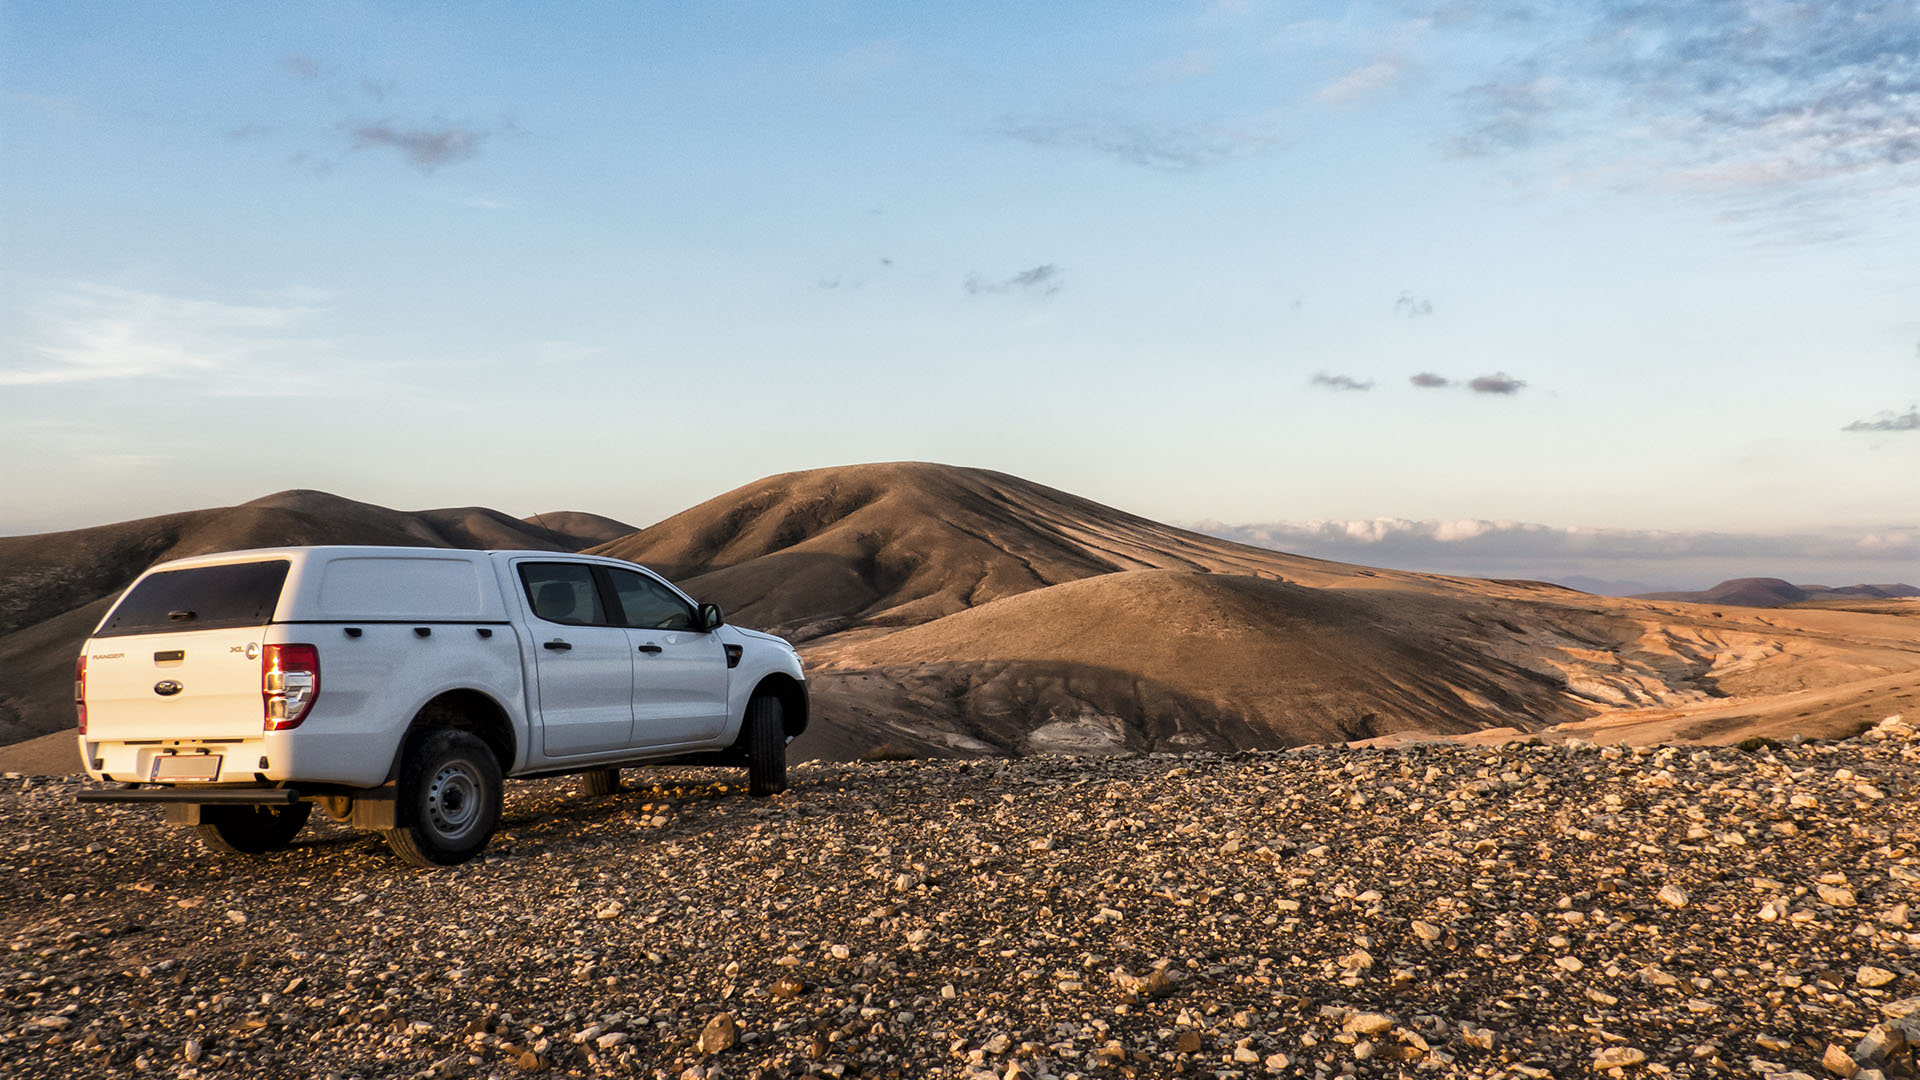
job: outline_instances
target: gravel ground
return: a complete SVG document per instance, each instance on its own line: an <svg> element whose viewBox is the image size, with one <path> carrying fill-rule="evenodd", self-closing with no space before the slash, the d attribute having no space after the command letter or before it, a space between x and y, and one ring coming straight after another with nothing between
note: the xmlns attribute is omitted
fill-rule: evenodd
<svg viewBox="0 0 1920 1080"><path fill-rule="evenodd" d="M596 1075L671 1077L1488 1076L1849 1074L1857 1065L1913 1076L1906 1035L1920 1036L1920 934L1908 919L1920 873L1915 785L1920 739L1893 719L1855 740L1744 749L1427 746L1194 756L796 766L788 795L750 801L736 773L632 770L627 792L587 799L566 780L511 785L503 831L483 858L448 872L405 871L376 840L321 822L289 851L257 861L221 861L150 810L76 806L77 781L8 776L0 795L0 1076L126 1075L318 1077Z"/></svg>

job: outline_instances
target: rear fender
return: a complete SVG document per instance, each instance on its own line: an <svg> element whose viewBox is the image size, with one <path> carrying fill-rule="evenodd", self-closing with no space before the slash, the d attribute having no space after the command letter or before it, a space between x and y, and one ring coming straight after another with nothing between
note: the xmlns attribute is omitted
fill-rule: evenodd
<svg viewBox="0 0 1920 1080"><path fill-rule="evenodd" d="M401 767L410 748L423 733L447 727L471 730L494 751L503 775L511 775L523 765L530 734L527 718L513 706L514 697L505 702L485 691L462 686L451 686L425 698L416 705L394 748L386 779L389 784L397 782Z"/></svg>

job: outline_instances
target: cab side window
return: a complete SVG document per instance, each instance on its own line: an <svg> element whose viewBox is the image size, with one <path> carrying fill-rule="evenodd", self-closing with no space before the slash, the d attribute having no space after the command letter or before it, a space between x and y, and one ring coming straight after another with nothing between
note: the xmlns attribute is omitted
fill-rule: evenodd
<svg viewBox="0 0 1920 1080"><path fill-rule="evenodd" d="M691 630L695 625L695 612L683 599L661 584L641 574L610 568L608 574L625 618L624 625L634 628L669 630Z"/></svg>
<svg viewBox="0 0 1920 1080"><path fill-rule="evenodd" d="M530 604L536 616L546 621L569 625L610 625L593 578L592 568L584 563L521 563L518 570Z"/></svg>

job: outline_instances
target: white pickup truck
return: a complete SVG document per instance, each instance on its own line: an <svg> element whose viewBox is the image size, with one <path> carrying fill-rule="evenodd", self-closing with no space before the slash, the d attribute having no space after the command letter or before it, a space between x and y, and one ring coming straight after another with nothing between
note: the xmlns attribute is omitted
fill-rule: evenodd
<svg viewBox="0 0 1920 1080"><path fill-rule="evenodd" d="M231 552L158 564L131 584L85 644L74 676L81 756L90 777L128 786L88 789L82 801L163 803L171 824L195 826L206 843L224 852L261 853L287 847L317 803L336 820L383 833L401 859L423 866L455 865L481 851L498 823L503 778L583 773L588 794L616 790L622 765L667 761L744 765L755 796L784 790L786 744L808 724L808 702L800 659L786 640L725 624L717 606L697 603L644 567L612 559L541 552L318 545Z"/></svg>

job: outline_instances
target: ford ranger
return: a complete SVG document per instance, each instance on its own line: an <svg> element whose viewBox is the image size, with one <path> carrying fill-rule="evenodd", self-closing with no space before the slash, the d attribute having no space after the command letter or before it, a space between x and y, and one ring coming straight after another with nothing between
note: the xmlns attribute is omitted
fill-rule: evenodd
<svg viewBox="0 0 1920 1080"><path fill-rule="evenodd" d="M787 743L807 726L808 702L800 658L784 639L726 624L717 606L697 603L645 567L607 558L539 552L312 545L232 552L156 564L127 588L85 644L74 673L79 747L89 777L125 786L86 789L84 802L162 803L169 823L196 827L204 842L222 852L257 854L287 847L317 804L336 821L383 833L399 858L423 867L459 864L484 848L500 817L503 779L582 774L588 794L613 792L622 766L671 761L745 765L754 796L785 790Z"/></svg>

